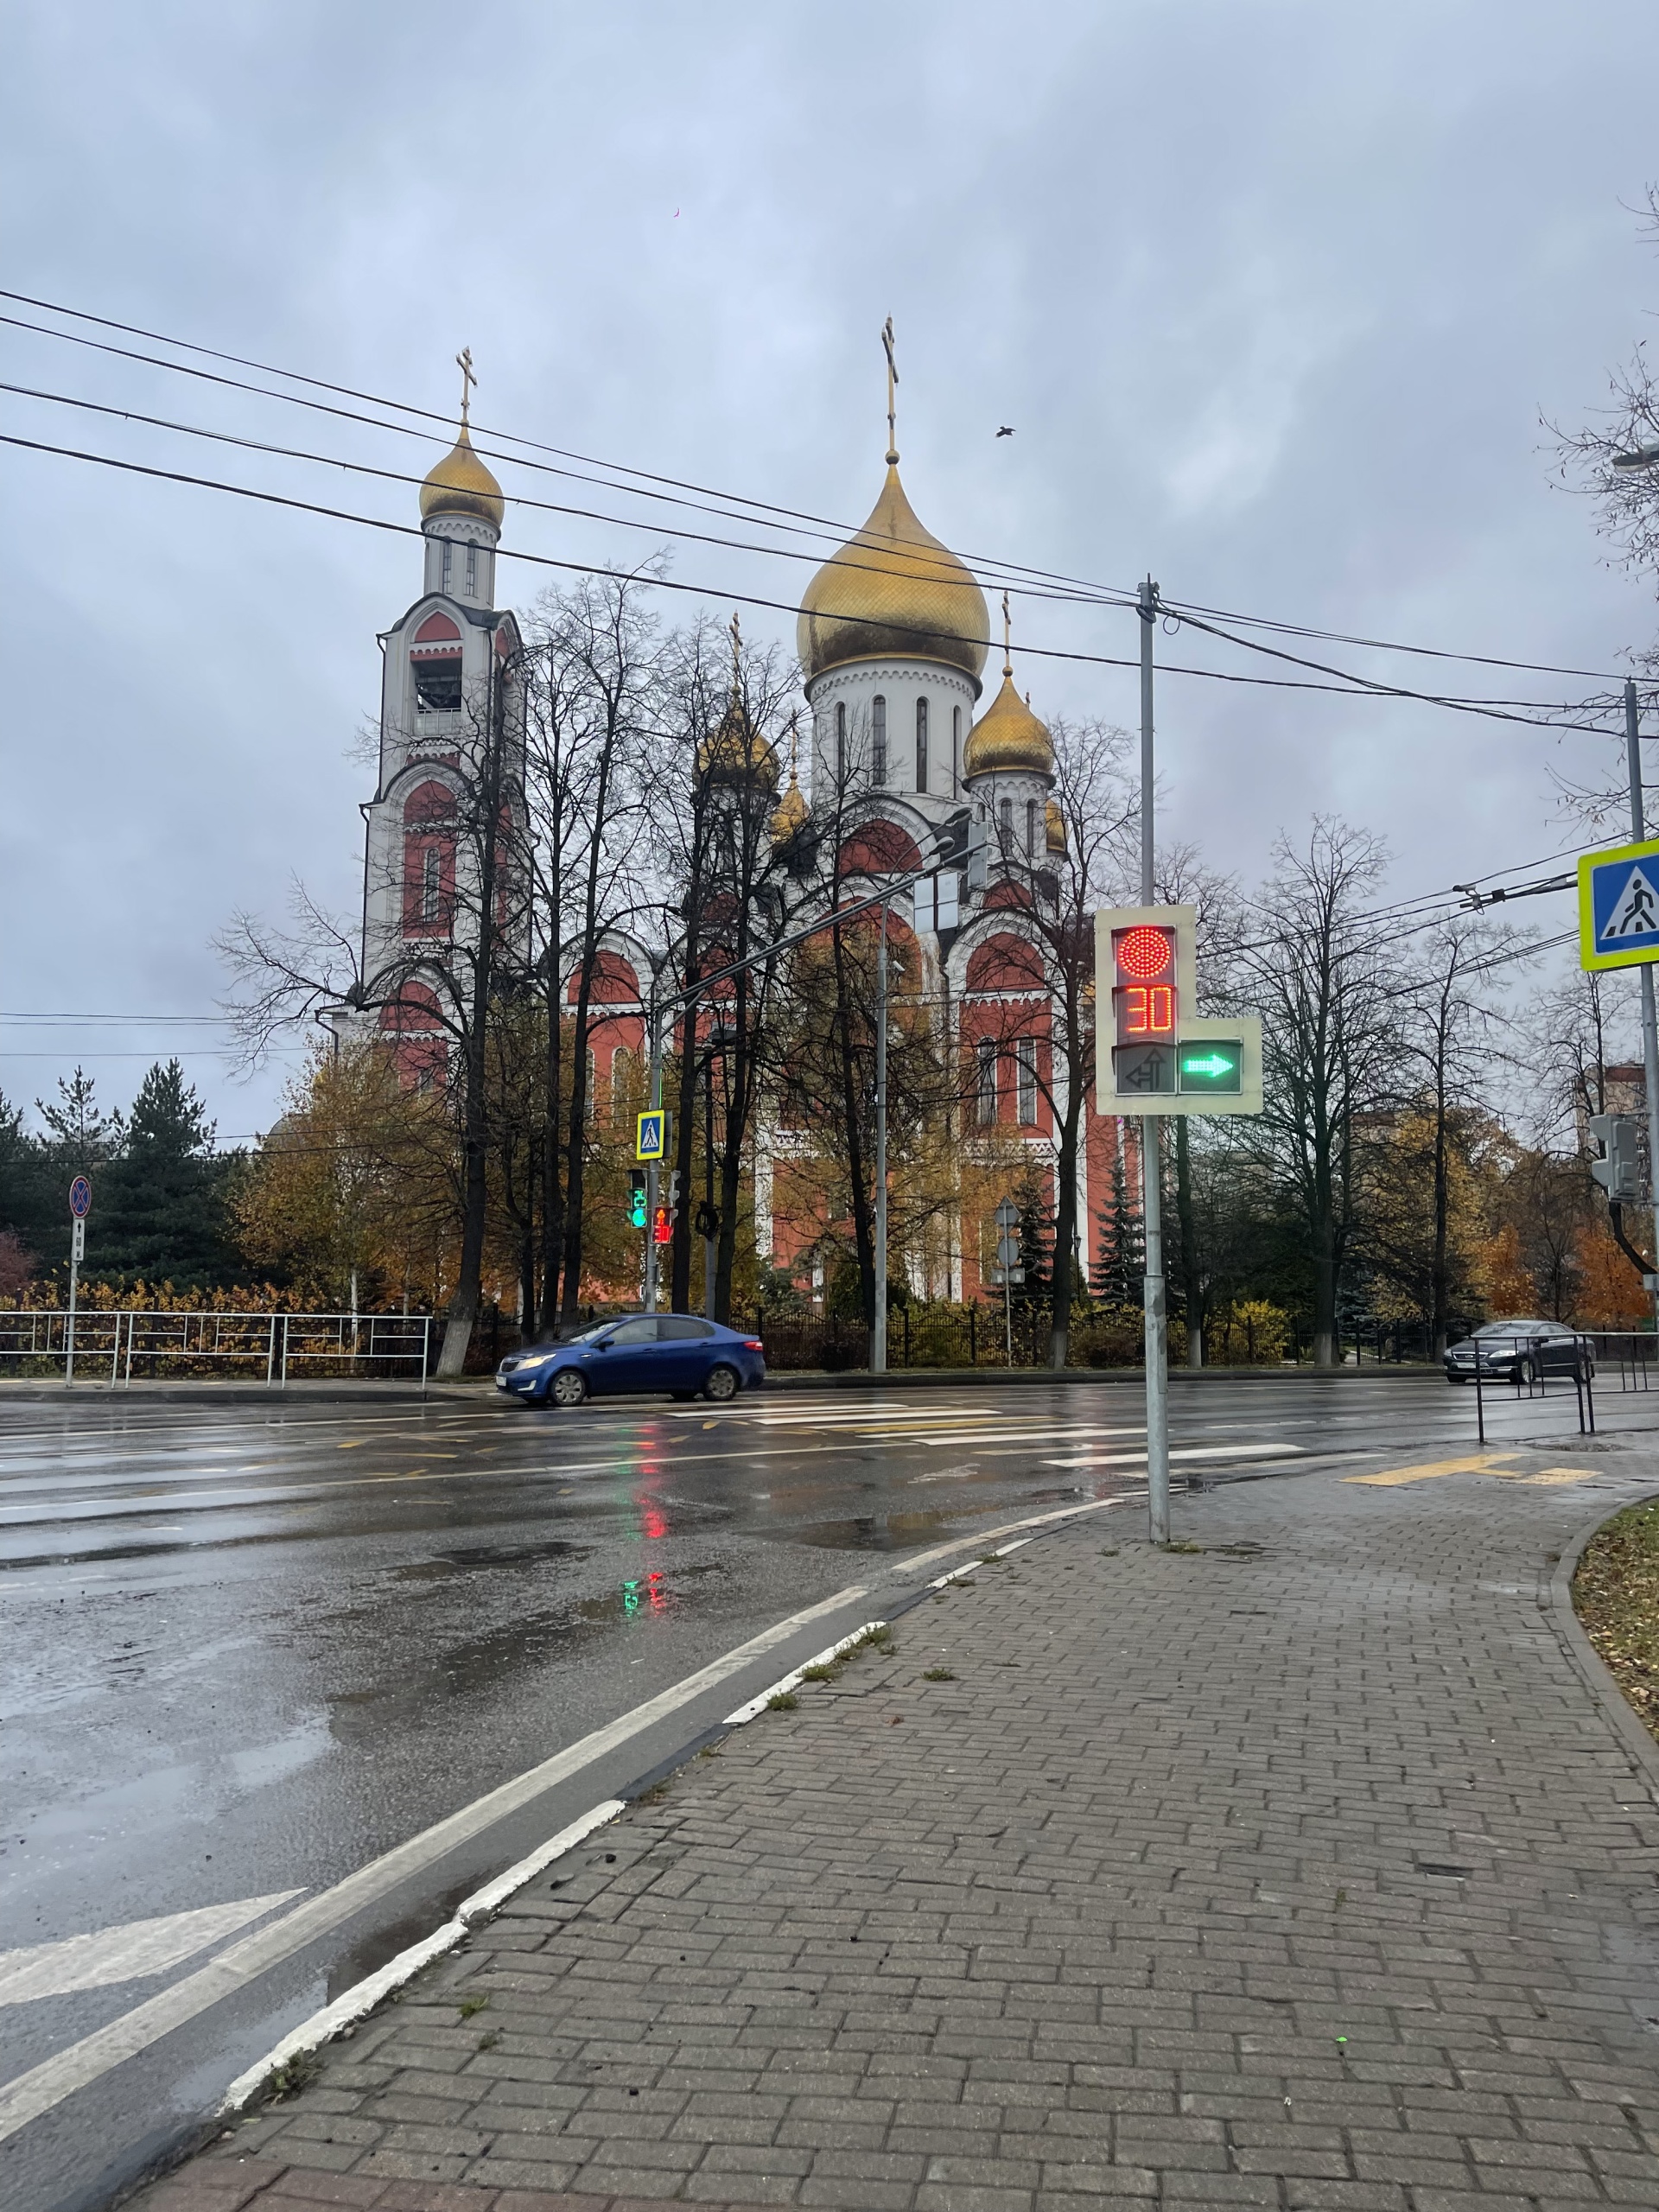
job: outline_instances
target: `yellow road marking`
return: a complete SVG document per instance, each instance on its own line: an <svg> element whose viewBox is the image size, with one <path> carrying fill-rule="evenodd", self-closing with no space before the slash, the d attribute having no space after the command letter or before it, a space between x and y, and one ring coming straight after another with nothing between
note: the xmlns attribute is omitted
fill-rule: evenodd
<svg viewBox="0 0 1659 2212"><path fill-rule="evenodd" d="M1463 1472L1515 1472L1512 1469L1502 1468L1497 1464L1497 1459L1513 1459L1512 1452L1499 1455L1479 1453L1343 1478L1345 1482L1370 1486L1393 1487Z"/></svg>

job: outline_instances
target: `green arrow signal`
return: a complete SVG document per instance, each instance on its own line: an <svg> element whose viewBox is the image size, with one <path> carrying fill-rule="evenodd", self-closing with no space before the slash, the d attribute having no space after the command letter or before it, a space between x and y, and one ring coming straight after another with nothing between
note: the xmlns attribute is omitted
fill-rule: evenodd
<svg viewBox="0 0 1659 2212"><path fill-rule="evenodd" d="M1208 1077L1213 1078L1232 1071L1236 1063L1219 1053L1213 1052L1205 1057L1187 1056L1182 1060L1182 1072Z"/></svg>

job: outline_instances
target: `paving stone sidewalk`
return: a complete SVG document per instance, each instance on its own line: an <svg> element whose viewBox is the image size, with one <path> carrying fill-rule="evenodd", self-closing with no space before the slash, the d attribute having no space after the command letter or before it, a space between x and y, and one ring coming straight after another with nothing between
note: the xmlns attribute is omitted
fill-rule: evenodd
<svg viewBox="0 0 1659 2212"><path fill-rule="evenodd" d="M1659 2208L1659 1813L1645 1770L1561 1638L1547 1593L1554 1560L1590 1516L1615 1508L1649 1459L1613 1450L1580 1460L1601 1482L1465 1473L1385 1488L1321 1474L1230 1485L1177 1502L1178 1530L1199 1550L1152 1551L1135 1508L1075 1524L903 1618L891 1657L867 1657L732 1738L524 1891L496 1920L325 2056L313 2084L261 2112L143 2199L149 2212L313 2212L328 2203L397 2212L589 2212L674 2202L892 2212L1080 2212L1095 2204L1357 2212L1557 2212L1594 2203Z"/></svg>

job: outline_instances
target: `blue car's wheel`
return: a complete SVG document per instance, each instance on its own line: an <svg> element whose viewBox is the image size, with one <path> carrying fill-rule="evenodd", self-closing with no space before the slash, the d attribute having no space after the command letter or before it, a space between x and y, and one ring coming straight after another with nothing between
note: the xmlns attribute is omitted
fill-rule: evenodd
<svg viewBox="0 0 1659 2212"><path fill-rule="evenodd" d="M588 1386L586 1378L578 1368L566 1367L559 1370L553 1377L550 1394L559 1407L569 1408L581 1405L588 1395Z"/></svg>
<svg viewBox="0 0 1659 2212"><path fill-rule="evenodd" d="M740 1378L736 1370L723 1363L715 1365L709 1370L703 1387L705 1395L711 1402L722 1402L729 1401L735 1395L740 1387Z"/></svg>

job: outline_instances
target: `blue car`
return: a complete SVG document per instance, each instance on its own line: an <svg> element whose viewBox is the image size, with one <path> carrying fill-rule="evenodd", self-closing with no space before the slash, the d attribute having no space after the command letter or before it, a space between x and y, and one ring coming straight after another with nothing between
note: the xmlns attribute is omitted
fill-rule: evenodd
<svg viewBox="0 0 1659 2212"><path fill-rule="evenodd" d="M566 1342L532 1347L502 1359L496 1374L497 1388L526 1401L575 1408L591 1395L627 1393L660 1393L687 1401L700 1394L717 1403L731 1400L741 1389L757 1389L765 1379L764 1350L760 1338L684 1314L639 1314L603 1321Z"/></svg>

